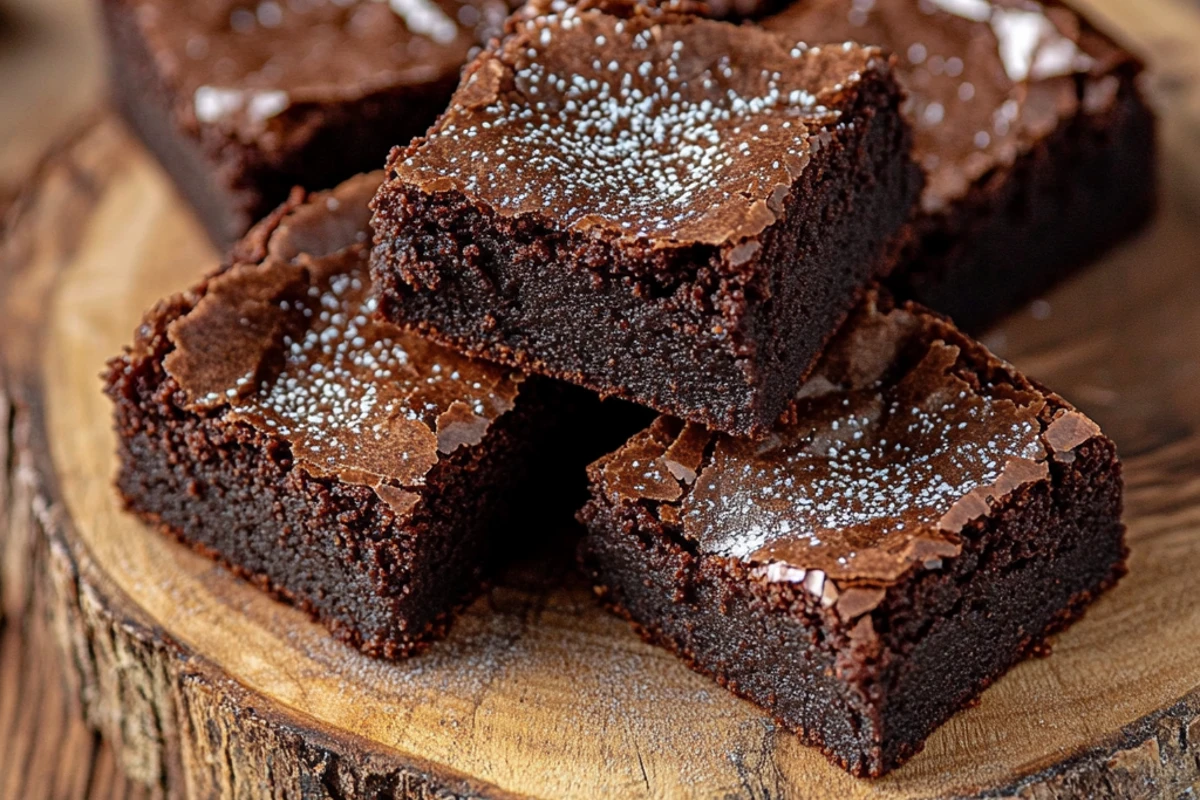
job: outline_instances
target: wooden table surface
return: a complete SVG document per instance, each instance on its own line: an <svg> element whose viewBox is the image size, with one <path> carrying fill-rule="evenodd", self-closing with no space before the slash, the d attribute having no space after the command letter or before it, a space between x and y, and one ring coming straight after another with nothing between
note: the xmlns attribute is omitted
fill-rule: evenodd
<svg viewBox="0 0 1200 800"><path fill-rule="evenodd" d="M126 779L117 768L111 749L82 723L76 699L63 686L59 664L60 652L40 621L22 612L37 605L27 595L33 590L20 574L0 574L0 765L0 800L55 798L136 798L153 794ZM103 87L100 53L90 13L91 0L0 0L0 210L7 206L33 170L40 154L102 101ZM1162 17L1130 33L1135 45L1160 67L1155 78L1165 98L1188 105L1186 117L1200 120L1200 0L1168 0L1154 5ZM1137 6L1138 0L1079 0L1080 5L1098 7ZM0 428L9 423L6 409L0 406Z"/></svg>
<svg viewBox="0 0 1200 800"><path fill-rule="evenodd" d="M131 798L147 796L145 788L127 781L117 767L111 749L85 726L62 682L58 649L37 620L24 619L19 611L25 604L19 581L9 579L3 586L3 603L0 607L0 800L40 800L44 798ZM92 18L90 0L0 0L0 213L9 205L46 151L96 105L103 92L101 48Z"/></svg>

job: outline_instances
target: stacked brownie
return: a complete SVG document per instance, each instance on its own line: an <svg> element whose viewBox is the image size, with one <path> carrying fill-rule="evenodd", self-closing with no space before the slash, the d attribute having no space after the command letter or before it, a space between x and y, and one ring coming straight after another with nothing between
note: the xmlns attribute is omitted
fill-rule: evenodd
<svg viewBox="0 0 1200 800"><path fill-rule="evenodd" d="M448 109L425 136L391 152L387 180L373 202L376 242L372 271L383 314L462 352L571 382L731 432L756 435L766 432L870 278L885 272L921 185L892 70L878 49L851 44L811 47L754 29L673 14L656 15L633 5L627 18L593 9L519 19L504 40L471 63Z"/></svg>
<svg viewBox="0 0 1200 800"><path fill-rule="evenodd" d="M917 752L934 729L1081 612L1125 571L1121 473L1114 446L1082 412L991 354L946 318L902 298L917 295L960 310L975 325L1095 252L1095 231L1122 236L1151 208L1153 181L1140 173L1121 229L1115 186L1153 162L1152 121L1136 90L1137 63L1064 7L1034 3L802 0L758 27L689 14L690 3L534 0L467 67L437 121L416 140L367 116L350 126L395 143L385 169L313 195L298 191L238 244L224 269L148 313L132 349L109 366L123 464L117 484L130 510L324 621L338 637L371 654L395 659L422 648L481 586L502 531L536 528L523 494L548 475L590 486L579 560L601 599L646 637L759 706L853 774L881 775ZM594 395L616 396L662 414L585 470L585 440L555 434ZM335 15L326 33L343 37L352 26L318 0L304 0L292 12ZM389 3L409 11L406 37L437 19L433 6ZM128 15L146 30L184 29L162 10ZM585 426L594 445L613 429L592 405ZM190 162L208 180L229 177L204 157ZM232 114L244 123L250 94Z"/></svg>

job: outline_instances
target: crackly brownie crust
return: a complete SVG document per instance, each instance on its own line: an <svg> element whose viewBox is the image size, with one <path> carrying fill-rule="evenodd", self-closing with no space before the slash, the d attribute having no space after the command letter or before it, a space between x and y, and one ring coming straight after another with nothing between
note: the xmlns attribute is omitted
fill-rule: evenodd
<svg viewBox="0 0 1200 800"><path fill-rule="evenodd" d="M675 651L691 666L761 707L855 775L882 775L919 751L929 734L1018 661L1041 648L1046 637L1071 621L1125 572L1120 467L1112 442L1066 401L1028 381L944 321L910 306L888 311L887 302L871 298L847 326L865 333L841 333L815 374L816 393L799 401L797 416L757 455L747 455L740 444L666 418L590 469L593 497L580 514L589 531L580 556L605 603L630 620L646 639ZM868 449L880 447L880 430L908 412L907 401L884 413L868 403L845 418L824 416L843 397L862 399L837 383L867 374L865 386L890 386L941 343L956 349L949 374L968 382L963 396L932 386L928 405L916 400L915 433L883 445L911 448L898 462L903 478L872 483L881 471L855 468L860 430ZM849 515L855 524L841 530L804 527L824 515ZM929 416L929 411L957 403L964 428ZM948 429L970 439L927 444ZM896 516L881 527L871 503ZM971 403L975 391L993 398L992 405ZM977 481L959 482L996 461ZM989 420L987 436L979 434L979 419ZM899 336L887 330L899 318Z"/></svg>
<svg viewBox="0 0 1200 800"><path fill-rule="evenodd" d="M544 399L549 388L414 341L389 325L371 322L363 297L366 273L366 204L382 176L376 172L307 199L299 195L237 245L234 264L192 290L163 302L147 315L131 351L111 363L106 388L115 403L121 467L116 484L129 510L321 621L341 640L373 656L396 658L413 653L444 632L454 609L479 592L493 532L532 462L539 434L549 423Z"/></svg>
<svg viewBox="0 0 1200 800"><path fill-rule="evenodd" d="M471 63L452 106L426 138L392 152L388 180L374 200L372 269L385 315L463 352L552 376L733 432L756 434L767 429L868 278L884 267L883 249L903 222L919 188L919 175L908 159L909 134L898 113L899 96L887 65L875 51L852 45L808 48L751 29L634 7L622 18L591 8L513 21L509 37Z"/></svg>
<svg viewBox="0 0 1200 800"><path fill-rule="evenodd" d="M429 5L436 12L407 19L380 2L319 0L300 9L285 2L246 5L229 0L177 3L164 0L102 0L102 13L107 32L114 99L125 118L163 165L219 246L229 246L286 198L293 186L323 190L355 174L381 168L390 147L423 132L448 102L471 49L498 32L508 8L501 0L440 0Z"/></svg>
<svg viewBox="0 0 1200 800"><path fill-rule="evenodd" d="M948 314L966 330L980 330L1141 228L1156 207L1155 118L1139 88L1143 64L1066 3L995 0L966 4L924 0L880 0L865 7L850 0L802 0L763 22L764 27L794 36L840 37L877 44L898 54L897 77L911 95L906 110L914 126L914 158L927 170L928 178L912 236L889 282L894 292Z"/></svg>

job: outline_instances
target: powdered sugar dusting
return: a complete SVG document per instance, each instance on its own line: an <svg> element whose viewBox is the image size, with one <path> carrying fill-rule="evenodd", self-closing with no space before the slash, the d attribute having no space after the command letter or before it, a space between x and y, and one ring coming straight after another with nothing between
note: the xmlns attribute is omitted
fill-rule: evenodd
<svg viewBox="0 0 1200 800"><path fill-rule="evenodd" d="M1043 455L1038 427L1027 419L993 428L998 413L991 399L970 397L966 392L939 409L905 405L877 394L842 399L842 411L823 421L802 439L748 459L738 451L722 450L711 471L721 476L701 478L701 487L685 503L684 520L705 520L704 546L716 554L745 559L753 557L780 539L819 548L833 531L839 539L870 531L863 543L892 532L936 523L956 502L979 487L994 484L1011 458L1035 459ZM980 425L987 425L990 436L981 440L969 433ZM842 555L848 565L857 552L850 549Z"/></svg>
<svg viewBox="0 0 1200 800"><path fill-rule="evenodd" d="M954 372L959 349L936 341L921 359L896 376L887 361L870 355L880 334L896 348L898 333L873 334L865 324L856 335L837 341L821 376L828 389L798 400L795 422L778 429L769 440L757 443L726 436L716 437L709 463L701 470L691 491L681 496L678 513L684 531L704 552L765 564L777 562L809 573L796 572L797 579L809 580L817 567L823 576L870 574L882 579L906 567L905 553L916 539L927 543L915 561L950 555L954 550L940 530L952 508L965 523L982 506L978 490L1019 479L1007 472L1011 465L1045 460L1036 398L974 386ZM780 566L776 576L792 574Z"/></svg>
<svg viewBox="0 0 1200 800"><path fill-rule="evenodd" d="M1006 7L987 0L922 0L927 12L936 9L978 22L989 22L998 42L999 50L1006 72L1011 80L1018 82L1031 78L1036 80L1089 70L1093 62L1072 40L1062 34L1047 15L1045 7L1036 2L1030 2L1023 8Z"/></svg>
<svg viewBox="0 0 1200 800"><path fill-rule="evenodd" d="M400 177L420 183L447 181L503 212L550 210L561 224L586 228L601 226L628 237L684 237L707 220L732 225L743 215L747 225L768 225L776 187L788 187L819 144L814 132L837 123L836 97L862 77L848 68L834 87L818 84L812 64L821 50L800 44L789 49L763 33L713 27L712 36L757 36L778 52L751 65L696 34L700 25L633 28L605 14L568 10L523 22L521 33L478 65L459 92L454 106L426 141L397 166ZM863 51L859 66L869 63L871 51Z"/></svg>
<svg viewBox="0 0 1200 800"><path fill-rule="evenodd" d="M414 33L426 36L442 45L453 42L458 35L459 30L455 20L446 15L440 7L429 0L387 0L390 8L398 15L403 18L408 29Z"/></svg>
<svg viewBox="0 0 1200 800"><path fill-rule="evenodd" d="M376 299L367 295L364 264L359 261L359 270L337 274L308 286L304 292L279 301L280 310L295 322L281 340L283 366L253 392L230 390L230 403L238 414L251 418L289 440L312 469L354 475L367 480L424 471L437 448L447 453L459 444L477 442L490 421L512 407L512 386L499 387L501 371L465 370L463 359L428 345L374 318ZM439 419L452 405L479 422L474 440L457 439L452 447L435 440Z"/></svg>

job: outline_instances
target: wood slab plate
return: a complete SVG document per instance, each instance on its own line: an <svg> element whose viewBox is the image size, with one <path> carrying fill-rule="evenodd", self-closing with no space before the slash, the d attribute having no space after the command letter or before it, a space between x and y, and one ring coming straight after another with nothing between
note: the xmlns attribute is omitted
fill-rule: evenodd
<svg viewBox="0 0 1200 800"><path fill-rule="evenodd" d="M1126 463L1131 574L1053 645L1053 656L1023 663L935 734L919 757L881 781L852 780L756 710L635 637L624 624L601 611L580 579L515 577L469 608L447 641L400 665L372 661L338 644L306 618L121 513L111 485L115 462L110 408L97 377L105 361L128 342L144 308L215 267L218 259L158 168L117 122L105 116L56 154L17 208L1 256L0 491L4 608L30 610L57 631L75 690L91 722L113 741L129 773L169 797L423 797L428 796L922 798L972 796L1091 797L1190 796L1200 780L1200 262L1200 134L1191 83L1167 83L1164 157L1167 179L1161 218L1148 233L989 335L991 346L1086 409L1118 443Z"/></svg>

